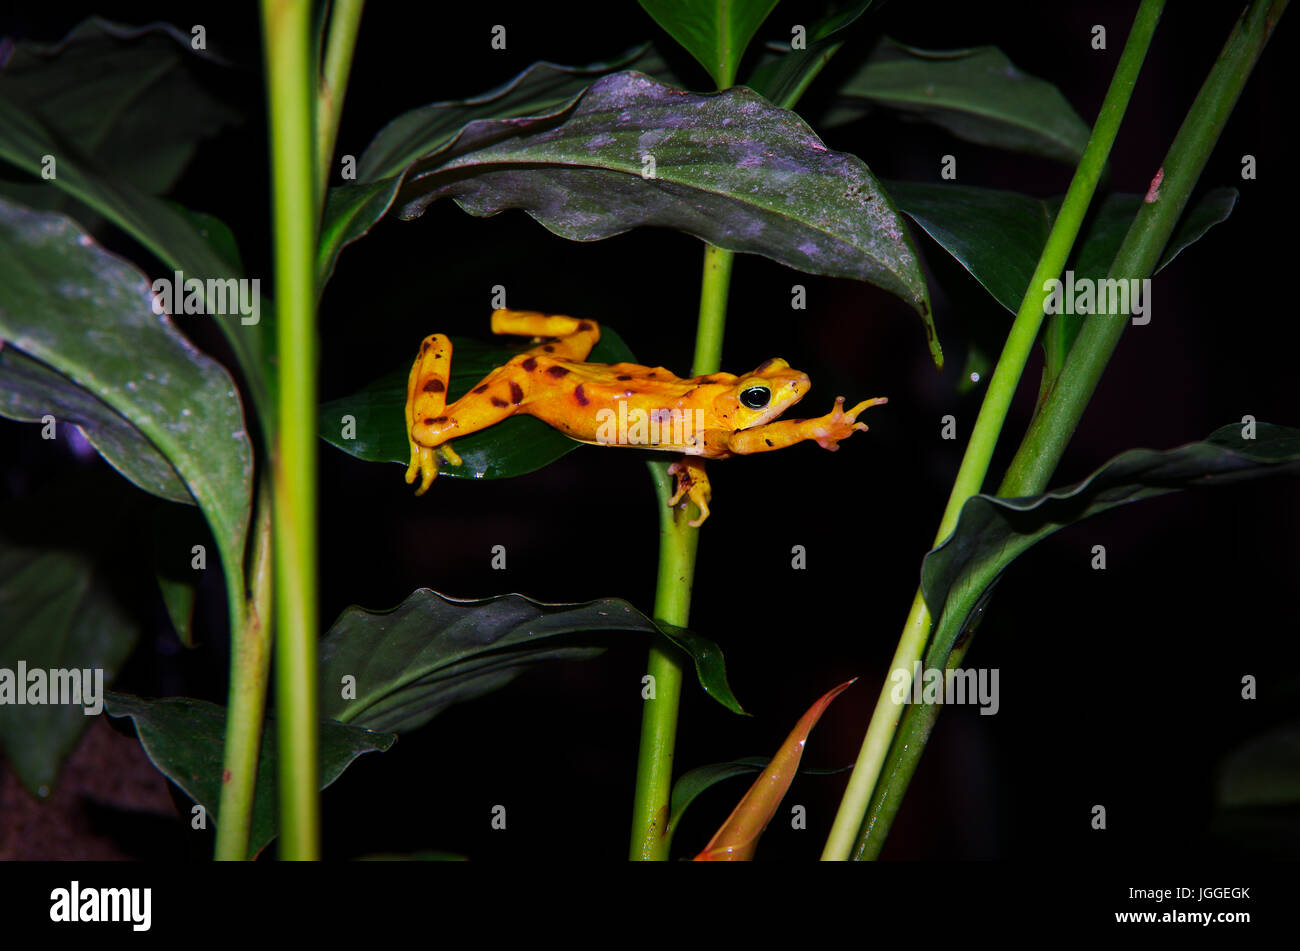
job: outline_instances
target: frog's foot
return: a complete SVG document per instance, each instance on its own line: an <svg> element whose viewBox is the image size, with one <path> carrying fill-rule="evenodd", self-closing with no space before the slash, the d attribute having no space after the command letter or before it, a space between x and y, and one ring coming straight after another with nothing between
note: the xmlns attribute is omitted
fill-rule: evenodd
<svg viewBox="0 0 1300 951"><path fill-rule="evenodd" d="M417 421L440 416L444 411L452 347L449 338L440 334L431 334L423 341L408 377L407 399L404 414L411 456L406 476L407 484L413 483L419 474L422 478L416 495L423 495L437 474L437 462L432 447L417 441L414 430ZM443 458L450 462L450 457L443 453Z"/></svg>
<svg viewBox="0 0 1300 951"><path fill-rule="evenodd" d="M564 315L552 315L534 311L516 311L498 308L491 316L492 333L534 337L536 345L526 353L535 358L545 357L560 360L584 361L600 338L600 330L597 322ZM552 338L552 342L543 344L546 338Z"/></svg>
<svg viewBox="0 0 1300 951"><path fill-rule="evenodd" d="M813 439L823 448L833 451L837 450L839 441L848 437L855 431L868 431L868 425L856 421L856 416L871 406L887 403L887 398L876 398L860 402L847 412L843 411L845 397L841 396L836 399L834 410L823 417L807 421L809 438Z"/></svg>
<svg viewBox="0 0 1300 951"><path fill-rule="evenodd" d="M578 331L581 320L570 316L545 314L535 311L518 311L502 308L494 311L491 316L491 329L494 334L524 336L544 338L558 338L570 335Z"/></svg>
<svg viewBox="0 0 1300 951"><path fill-rule="evenodd" d="M462 461L449 444L444 443L436 447L425 446L411 440L411 460L405 477L408 484L414 483L418 474L420 482L415 494L419 496L425 493L437 475L439 466L438 457L445 463L455 466L461 465Z"/></svg>
<svg viewBox="0 0 1300 951"><path fill-rule="evenodd" d="M691 457L685 457L669 466L668 472L677 477L676 492L667 503L669 507L675 506L686 496L699 508L700 514L698 518L689 522L690 526L698 528L710 515L709 504L711 497L711 485L705 472L703 460Z"/></svg>

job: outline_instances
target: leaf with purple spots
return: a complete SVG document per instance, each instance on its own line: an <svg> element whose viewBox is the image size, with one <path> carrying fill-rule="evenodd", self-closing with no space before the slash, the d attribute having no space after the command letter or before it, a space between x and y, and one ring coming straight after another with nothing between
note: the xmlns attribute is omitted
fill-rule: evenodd
<svg viewBox="0 0 1300 951"><path fill-rule="evenodd" d="M926 284L905 223L870 170L855 156L828 149L799 115L774 106L743 86L710 96L689 93L632 70L608 75L592 85L563 117L471 122L456 142L411 166L394 203L403 219L417 217L436 199L451 198L472 215L488 216L519 207L555 234L578 241L599 240L642 226L674 227L730 251L759 254L803 272L870 282L902 298L921 315L933 357L941 366L942 356L932 324Z"/></svg>

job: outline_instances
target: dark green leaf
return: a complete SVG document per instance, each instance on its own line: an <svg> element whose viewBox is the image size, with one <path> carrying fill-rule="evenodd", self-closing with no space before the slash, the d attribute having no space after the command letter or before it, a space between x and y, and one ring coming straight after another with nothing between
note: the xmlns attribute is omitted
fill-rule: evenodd
<svg viewBox="0 0 1300 951"><path fill-rule="evenodd" d="M243 274L241 255L234 234L224 222L214 216L204 213L190 210L174 202L168 202L168 206L177 214L188 221L199 237L226 267L226 274Z"/></svg>
<svg viewBox="0 0 1300 951"><path fill-rule="evenodd" d="M1236 423L1219 429L1206 440L1166 451L1134 450L1119 455L1080 483L1039 496L1011 500L977 495L965 502L954 533L925 558L922 569L922 585L926 602L936 620L924 664L927 670L947 667L959 639L976 628L998 578L1011 561L1040 540L1071 523L1127 503L1188 488L1227 484L1251 478L1300 473L1300 430L1258 422L1254 440L1241 439L1242 426ZM934 705L908 705L886 760L855 857L859 859L877 857L938 713Z"/></svg>
<svg viewBox="0 0 1300 951"><path fill-rule="evenodd" d="M389 208L407 167L420 158L436 154L455 142L470 123L480 120L553 116L571 107L578 96L600 75L628 66L655 76L668 73L662 60L643 45L615 61L583 67L566 67L543 62L535 64L500 88L473 99L429 104L403 114L382 129L360 157L357 170L358 182L330 189L323 215L318 256L319 285L327 283L342 248L367 233Z"/></svg>
<svg viewBox="0 0 1300 951"><path fill-rule="evenodd" d="M193 505L193 497L169 461L133 424L103 401L65 376L11 347L0 348L0 416L26 422L41 422L46 415L53 416L57 425L75 425L107 462L127 479L145 491L170 501Z"/></svg>
<svg viewBox="0 0 1300 951"><path fill-rule="evenodd" d="M700 795L714 785L729 778L761 772L766 767L768 760L761 757L751 757L723 763L711 764L695 768L681 775L673 784L670 803L670 819L666 834L670 841L686 809Z"/></svg>
<svg viewBox="0 0 1300 951"><path fill-rule="evenodd" d="M674 782L670 802L670 818L667 837L671 840L686 809L704 792L721 781L738 776L761 772L770 763L767 757L745 757L728 762L711 764L695 768L683 774ZM832 775L852 770L853 763L837 769L815 768L803 768L798 770L799 775L818 776Z"/></svg>
<svg viewBox="0 0 1300 951"><path fill-rule="evenodd" d="M410 453L405 427L406 389L410 366L398 368L350 396L325 403L320 410L319 423L322 439L364 461L409 463ZM464 464L439 468L439 478L508 478L537 470L582 445L532 416L513 416L487 429L455 440L454 447ZM453 338L453 354L448 390L449 403L458 399L518 351L487 345L473 338ZM601 325L601 338L589 357L596 362L634 362L634 357L614 329ZM345 438L346 416L355 420L355 438ZM414 360L419 344L415 340L410 351Z"/></svg>
<svg viewBox="0 0 1300 951"><path fill-rule="evenodd" d="M1061 198L1042 200L1016 193L964 186L893 183L889 186L900 208L950 253L1010 312L1017 312L1061 203ZM1091 280L1104 279L1144 197L1125 193L1107 196L1081 232L1063 280L1068 286L1069 273ZM1238 196L1234 189L1222 188L1210 191L1185 213L1157 268L1156 274L1183 250L1229 216ZM1041 388L1044 392L1058 376L1084 318L1080 315L1061 313L1049 315L1043 333L1045 360Z"/></svg>
<svg viewBox="0 0 1300 951"><path fill-rule="evenodd" d="M206 55L191 50L190 37L159 23L136 29L93 18L77 26L58 45L48 46L20 42L14 45L0 73L0 93L25 109L102 172L149 195L164 194L174 185L202 142L240 119L234 110L208 94L197 80L193 66ZM63 194L44 181L37 183L2 183L0 191L30 206L76 214L76 209ZM81 223L92 231L97 223L87 217Z"/></svg>
<svg viewBox="0 0 1300 951"><path fill-rule="evenodd" d="M522 208L551 231L570 240L598 240L641 226L672 227L731 251L760 254L800 271L871 282L903 298L921 314L936 363L942 360L930 317L926 284L903 222L867 167L854 156L828 150L797 114L776 108L743 86L710 97L687 93L632 71L598 79L563 118L478 122L469 127L451 147L411 167L396 199L404 218L416 217L438 198L453 197L468 213L487 217L509 208Z"/></svg>
<svg viewBox="0 0 1300 951"><path fill-rule="evenodd" d="M152 313L153 298L148 280L130 264L105 252L63 215L29 210L0 199L0 333L7 345L35 358L93 395L131 425L170 463L205 514L225 563L228 579L241 579L244 547L251 502L252 455L239 398L228 372L191 346L166 316ZM94 429L87 418L77 423Z"/></svg>
<svg viewBox="0 0 1300 951"><path fill-rule="evenodd" d="M794 49L788 44L781 44L778 54L767 58L757 66L745 84L781 108L793 108L807 86L845 42L843 32L871 6L873 0L857 0L829 14L808 28L803 49Z"/></svg>
<svg viewBox="0 0 1300 951"><path fill-rule="evenodd" d="M1242 439L1243 424L1231 424L1213 432L1207 440L1164 451L1140 449L1123 452L1080 483L1037 496L1015 499L978 495L965 502L954 533L926 556L922 568L922 586L926 602L936 620L934 639L940 664L972 616L984 592L1015 558L1044 538L1070 524L1118 506L1187 488L1223 485L1258 477L1300 474L1300 430L1258 422L1253 439Z"/></svg>
<svg viewBox="0 0 1300 951"><path fill-rule="evenodd" d="M322 214L322 226L317 252L318 294L331 277L339 255L344 247L363 236L384 216L391 204L401 180L400 175L378 181L330 188Z"/></svg>
<svg viewBox="0 0 1300 951"><path fill-rule="evenodd" d="M720 90L733 85L739 63L754 35L779 0L639 0L641 6L662 28L689 52L711 76Z"/></svg>
<svg viewBox="0 0 1300 951"><path fill-rule="evenodd" d="M955 258L1008 310L1017 313L1062 199L1037 199L1013 192L966 186L891 182L888 187L898 206ZM1142 195L1112 194L1105 199L1078 240L1071 266L1079 277L1104 278L1142 200ZM1230 214L1238 193L1233 189L1214 189L1188 210L1171 240L1156 273L1183 250Z"/></svg>
<svg viewBox="0 0 1300 951"><path fill-rule="evenodd" d="M1218 187L1208 191L1187 210L1167 245L1154 273L1158 273L1171 263L1182 251L1203 237L1213 226L1226 221L1234 209L1239 193L1234 187ZM1133 215L1139 206L1134 202ZM1114 255L1106 263L1107 269Z"/></svg>
<svg viewBox="0 0 1300 951"><path fill-rule="evenodd" d="M1105 277L1143 201L1142 196L1122 193L1107 196L1089 226L1082 234L1078 252L1073 256L1071 266L1077 276L1098 279ZM1188 208L1171 238L1153 274L1159 273L1184 249L1199 239L1214 225L1225 221L1234 207L1238 192L1231 188L1218 188L1206 193L1200 200ZM1061 203L1061 198L1054 198L1047 204L1053 221Z"/></svg>
<svg viewBox="0 0 1300 951"><path fill-rule="evenodd" d="M474 601L448 599L427 589L418 589L393 611L371 612L354 606L344 610L321 643L321 712L342 721L400 733L423 725L448 706L474 698L500 688L534 664L553 659L586 659L602 652L606 639L592 636L607 632L656 633L656 625L623 600L605 599L579 604L543 604L515 594ZM716 653L716 646L697 636L690 646Z"/></svg>
<svg viewBox="0 0 1300 951"><path fill-rule="evenodd" d="M103 690L124 663L138 635L138 624L122 610L109 584L97 574L93 558L84 552L20 547L6 541L0 547L0 709L0 750L23 786L34 795L44 797L53 789L61 765L93 717L85 712L104 700ZM50 671L60 671L60 678L76 672L82 696L80 705L49 702L54 695L47 690L42 704L17 703L16 689L26 701L32 681L18 682L20 662L29 674L39 670L48 683Z"/></svg>
<svg viewBox="0 0 1300 951"><path fill-rule="evenodd" d="M217 303L206 299L207 281L241 278L226 259L229 250L223 235L206 234L188 215L177 212L173 205L98 170L91 162L61 146L57 135L7 97L0 86L0 158L39 178L42 171L42 156L51 155L56 159L56 176L47 182L102 214L136 240L169 267L180 270L184 278L203 282L205 312L212 312L240 362L265 428L273 422L272 399L274 394L273 357L274 334L267 333L271 304L262 296L258 322L245 324L240 313L217 315Z"/></svg>
<svg viewBox="0 0 1300 951"><path fill-rule="evenodd" d="M358 181L367 183L400 175L416 160L437 154L455 143L471 123L485 120L526 119L560 115L573 105L579 96L601 76L620 69L633 69L656 76L667 70L663 60L644 44L615 59L579 67L564 66L545 62L536 63L503 85L482 95L465 100L434 103L411 110L388 123L369 144L358 162Z"/></svg>
<svg viewBox="0 0 1300 951"><path fill-rule="evenodd" d="M733 694L728 684L723 656L716 644L686 629L658 620L657 625L666 638L693 658L698 678L705 692L734 713L747 715Z"/></svg>
<svg viewBox="0 0 1300 951"><path fill-rule="evenodd" d="M1081 156L1091 131L1053 84L1020 72L998 48L990 46L962 50L930 51L909 47L885 37L862 68L839 90L845 106L827 118L828 125L855 118L870 104L892 108L942 126L960 138L980 144L1034 154L1074 164Z"/></svg>
<svg viewBox="0 0 1300 951"><path fill-rule="evenodd" d="M1003 306L1016 314L1043 248L1059 203L1037 199L1017 193L967 186L890 182L887 187L901 210L907 214L942 247L962 264Z"/></svg>
<svg viewBox="0 0 1300 951"><path fill-rule="evenodd" d="M156 768L175 783L219 824L218 807L222 782L226 709L204 701L180 697L149 700L123 693L109 693L105 706L110 716L132 718L143 748ZM277 834L277 733L274 716L267 716L261 741L250 833L249 856L256 856ZM320 788L329 787L356 758L366 753L390 749L397 737L323 719L319 734L321 771Z"/></svg>
<svg viewBox="0 0 1300 951"><path fill-rule="evenodd" d="M194 606L197 598L197 582L184 580L164 573L160 570L155 574L167 611L179 640L187 647L195 647L192 628Z"/></svg>

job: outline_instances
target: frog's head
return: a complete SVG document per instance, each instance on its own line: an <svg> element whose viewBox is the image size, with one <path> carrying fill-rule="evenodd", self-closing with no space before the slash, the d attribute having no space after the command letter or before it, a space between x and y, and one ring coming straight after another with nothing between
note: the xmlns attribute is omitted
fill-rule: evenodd
<svg viewBox="0 0 1300 951"><path fill-rule="evenodd" d="M772 421L801 399L811 387L809 377L804 373L790 368L787 362L778 357L763 363L752 372L739 377L731 387L715 401L715 412L728 420L732 431L743 430Z"/></svg>

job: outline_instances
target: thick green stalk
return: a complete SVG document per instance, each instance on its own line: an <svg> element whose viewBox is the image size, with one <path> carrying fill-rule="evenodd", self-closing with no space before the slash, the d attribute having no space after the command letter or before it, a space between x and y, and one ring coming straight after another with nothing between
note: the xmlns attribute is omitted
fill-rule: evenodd
<svg viewBox="0 0 1300 951"><path fill-rule="evenodd" d="M316 140L318 204L323 202L329 181L338 128L348 81L358 29L364 6L364 0L333 0L316 103Z"/></svg>
<svg viewBox="0 0 1300 951"><path fill-rule="evenodd" d="M1157 200L1141 208L1107 276L1121 278L1149 278L1235 102L1286 2L1276 2L1256 2L1236 26L1189 112L1162 167L1164 174ZM1044 492L1084 406L1064 403L1059 396L1044 402L998 490L999 497L1014 497ZM891 752L892 771L877 790L854 857L877 858L941 707L935 704L912 707ZM1066 371L1085 380L1104 368L1127 321L1115 318L1089 322L1112 333L1080 334L1068 356ZM975 624L947 659L927 657L929 667L941 660L948 668L959 667L974 635ZM1093 390L1082 391L1075 382L1072 391L1086 404ZM1074 416L1074 423L1066 427L1069 415Z"/></svg>
<svg viewBox="0 0 1300 951"><path fill-rule="evenodd" d="M242 860L248 857L249 836L268 680L270 654L271 538L271 502L269 489L264 478L260 483L257 504L257 517L248 576L252 599L241 608L241 623L232 629L232 654L223 767L223 781L218 810L215 852L215 860Z"/></svg>
<svg viewBox="0 0 1300 951"><path fill-rule="evenodd" d="M631 853L632 860L666 860L670 841L665 837L671 791L673 758L685 656L665 638L657 637L651 648L646 673L654 678L655 698L644 702L634 802ZM650 467L660 510L660 552L654 618L682 627L687 627L699 531L688 524L688 517L681 507L668 507L673 481L666 462L651 462ZM719 371L731 272L734 253L706 244L698 326L692 375L703 375Z"/></svg>
<svg viewBox="0 0 1300 951"><path fill-rule="evenodd" d="M1046 297L1045 282L1058 277L1063 269L1106 162L1161 11L1164 0L1143 0L1094 128L1011 329L980 410L934 541L936 546L951 534L965 501L981 489L1008 410L1042 323ZM852 775L823 852L823 860L847 860L870 806L871 798L904 707L894 700L896 683L900 694L907 695L914 664L922 659L931 627L930 612L918 587L890 671L905 675L901 683L890 677L883 686Z"/></svg>
<svg viewBox="0 0 1300 951"><path fill-rule="evenodd" d="M314 76L311 5L307 0L262 0L262 15L270 130L275 281L278 298L276 323L280 371L277 436L272 460L277 704L281 856L287 859L319 858L319 755L316 676L317 606L316 362L314 261L318 217L314 123Z"/></svg>

